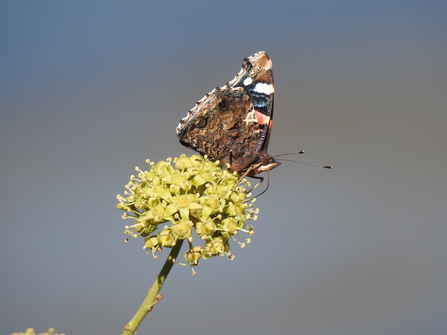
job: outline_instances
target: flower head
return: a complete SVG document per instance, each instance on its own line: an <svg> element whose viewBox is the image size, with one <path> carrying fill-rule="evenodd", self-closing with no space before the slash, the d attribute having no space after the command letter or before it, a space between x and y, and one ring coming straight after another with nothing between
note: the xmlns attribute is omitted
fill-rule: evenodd
<svg viewBox="0 0 447 335"><path fill-rule="evenodd" d="M258 210L247 200L248 194L245 186L250 186L245 179L241 180L238 175L222 167L216 162L211 162L207 158L196 155L189 157L183 155L178 158L153 163L148 160L150 167L149 171L144 171L136 167L137 176L131 176L124 195L117 195L118 202L117 208L124 211L123 219L135 219L134 225L125 226L125 233L135 238L141 236L145 238L144 248L155 253L161 251L163 247L172 248L178 240L188 240L189 250L184 253L185 260L192 265L197 265L200 258L206 259L218 255L225 255L232 257L229 243L230 239L236 240L242 246L246 245L235 238L244 239L247 244L251 239L241 237L240 232L253 235L253 227L246 227L246 221L257 217ZM203 246L193 244L193 231L203 242Z"/></svg>

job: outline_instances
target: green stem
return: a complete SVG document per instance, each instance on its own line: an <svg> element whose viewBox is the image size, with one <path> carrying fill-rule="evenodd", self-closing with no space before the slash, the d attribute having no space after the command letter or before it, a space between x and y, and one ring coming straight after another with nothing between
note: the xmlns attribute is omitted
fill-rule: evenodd
<svg viewBox="0 0 447 335"><path fill-rule="evenodd" d="M157 278L154 282L142 304L134 316L130 321L125 327L124 330L123 335L133 335L147 314L151 311L153 306L158 302L157 296L163 285L173 265L173 260L177 258L184 240L178 240L176 244L172 249L168 257Z"/></svg>

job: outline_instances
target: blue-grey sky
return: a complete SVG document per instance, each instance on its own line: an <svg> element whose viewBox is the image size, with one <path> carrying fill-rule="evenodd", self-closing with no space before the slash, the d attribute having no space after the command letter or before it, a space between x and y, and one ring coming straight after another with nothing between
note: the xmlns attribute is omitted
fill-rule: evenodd
<svg viewBox="0 0 447 335"><path fill-rule="evenodd" d="M270 173L270 189L257 200L260 213L251 244L242 250L233 245L234 261L222 258L203 261L192 278L188 267L175 266L162 291L165 296L141 327L139 334L223 334L390 335L447 334L447 282L447 3L442 1L257 1L94 1L4 1L0 3L0 204L1 208L0 261L0 326L3 335L33 327L40 333L51 326L67 334L119 334L141 303L162 264L163 253L156 262L144 253L140 239L125 244L120 210L115 209L116 199L136 165L143 167L146 157L154 161L193 152L180 145L174 132L179 120L208 92L232 79L239 70L243 58L264 49L273 60L275 79L275 116L269 151L272 155L305 149L306 154L296 158L311 163L332 164L334 171L285 162Z"/></svg>

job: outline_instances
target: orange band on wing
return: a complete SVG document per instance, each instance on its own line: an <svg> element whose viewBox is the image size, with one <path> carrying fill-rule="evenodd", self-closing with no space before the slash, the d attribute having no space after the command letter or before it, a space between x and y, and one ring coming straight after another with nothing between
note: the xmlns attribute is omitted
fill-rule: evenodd
<svg viewBox="0 0 447 335"><path fill-rule="evenodd" d="M256 110L255 111L255 112L258 124L261 125L265 125L269 123L270 117L269 117L262 113Z"/></svg>

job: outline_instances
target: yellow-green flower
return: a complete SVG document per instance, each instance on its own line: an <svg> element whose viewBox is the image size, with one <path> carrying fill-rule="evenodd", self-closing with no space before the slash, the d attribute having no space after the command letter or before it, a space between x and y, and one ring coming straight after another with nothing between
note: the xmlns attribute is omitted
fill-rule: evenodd
<svg viewBox="0 0 447 335"><path fill-rule="evenodd" d="M124 232L134 238L141 236L145 238L144 247L149 252L155 253L161 251L163 247L171 248L180 240L187 240L190 248L184 254L186 261L192 265L197 265L200 258L206 259L214 256L225 255L232 257L230 250L230 239L236 240L241 246L246 245L237 239L243 239L248 243L250 239L240 236L241 231L252 236L253 228L246 226L246 220L256 219L258 210L253 208L253 204L246 199L248 195L246 189L248 182L218 164L198 155L188 157L183 155L178 158L161 161L155 164L149 161L150 168L147 172L136 167L137 176L131 176L130 181L125 187L124 195L117 195L118 202L117 208L124 211L123 219L134 219L136 224L127 226ZM193 236L197 235L203 246L193 244Z"/></svg>
<svg viewBox="0 0 447 335"><path fill-rule="evenodd" d="M14 333L11 335L36 335L36 334L33 328L29 328L23 333ZM55 329L53 328L49 328L47 332L43 333L39 333L38 335L59 335L55 333ZM60 335L66 335L62 333L61 333Z"/></svg>

